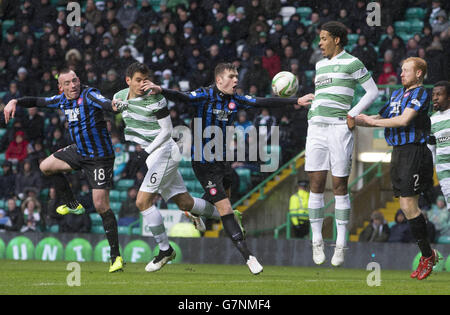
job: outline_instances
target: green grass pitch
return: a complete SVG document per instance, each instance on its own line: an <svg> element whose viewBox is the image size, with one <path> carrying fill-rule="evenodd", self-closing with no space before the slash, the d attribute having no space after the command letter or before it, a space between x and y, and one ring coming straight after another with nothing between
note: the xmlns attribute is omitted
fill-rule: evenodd
<svg viewBox="0 0 450 315"><path fill-rule="evenodd" d="M3 259L0 263L0 295L11 294L131 294L184 295L284 295L311 294L450 294L450 272L434 272L428 279L420 281L409 278L409 271L380 270L381 285L369 287L366 280L371 271L350 269L340 269L323 267L315 268L272 266L264 266L264 272L257 276L251 275L246 265L169 264L156 273L148 273L144 271L145 264L127 264L124 272L108 274L108 264L94 262L80 263L80 286L68 286L66 279L71 272L67 267L68 262L14 261Z"/></svg>

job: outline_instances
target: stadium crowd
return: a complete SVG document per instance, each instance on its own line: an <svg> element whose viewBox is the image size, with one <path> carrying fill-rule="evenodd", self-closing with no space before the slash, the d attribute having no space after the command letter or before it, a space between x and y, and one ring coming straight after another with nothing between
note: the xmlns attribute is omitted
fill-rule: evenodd
<svg viewBox="0 0 450 315"><path fill-rule="evenodd" d="M165 0L158 1L136 0L82 1L81 25L68 27L67 1L35 0L11 1L1 1L0 17L2 24L0 52L0 79L1 107L11 99L29 95L50 96L58 94L57 79L58 70L65 66L75 70L84 84L98 88L105 97L111 98L115 92L126 87L124 72L128 65L136 61L144 62L152 69L151 80L167 88L191 90L212 84L214 66L223 61L235 63L239 70L239 93L265 97L271 93L271 78L280 71L291 71L299 77L300 86L298 95L314 92L313 77L315 63L323 57L317 43L320 25L333 19L345 24L355 40L345 48L361 60L372 73L377 84L394 84L398 82L401 62L406 57L417 56L427 60L429 74L426 78L425 85L449 78L450 30L448 15L450 7L448 2L419 0L379 1L382 10L380 27L367 25L367 2L360 0L339 1L297 0L274 1L260 0ZM6 211L17 211L10 201L18 199L24 216L18 225L33 230L37 225L48 226L62 219L55 217L51 185L39 171L38 163L51 153L68 145L71 141L65 127L65 116L59 111L39 111L35 108L26 111L19 109L14 120L8 127L2 122L0 128L7 128L0 140L0 152L5 154L0 181L0 200L5 200ZM263 110L240 113L238 125L247 126L280 125L280 145L283 149L281 162L286 162L304 148L307 128L306 110L278 111ZM141 148L124 142L122 121L119 116L108 116L108 125L116 152L115 181L125 178L135 180L134 187L139 187L145 171L136 166L134 156ZM397 33L393 23L403 18L408 7L419 7L427 10L422 29L407 38ZM192 109L184 103L170 104L173 125L188 125ZM89 189L82 175L71 175L74 190L86 208L94 211L89 199ZM48 189L48 200L43 204L39 201L40 191ZM282 14L284 7L296 7L296 12L289 16ZM235 163L235 167L256 168L250 163ZM6 30L6 21L14 21ZM302 13L298 8L310 9Z"/></svg>

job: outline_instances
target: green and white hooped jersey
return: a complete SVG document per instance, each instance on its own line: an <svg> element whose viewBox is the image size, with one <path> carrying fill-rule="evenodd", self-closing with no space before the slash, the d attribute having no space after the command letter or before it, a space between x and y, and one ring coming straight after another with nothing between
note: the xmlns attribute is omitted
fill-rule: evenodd
<svg viewBox="0 0 450 315"><path fill-rule="evenodd" d="M128 99L129 91L129 87L116 93L112 98L126 100L129 104L128 108L122 112L122 117L124 120L126 126L124 132L126 142L127 141L135 142L145 148L149 146L160 132L161 129L156 117L155 113L159 110L167 106L167 101L161 94L144 96L132 99Z"/></svg>
<svg viewBox="0 0 450 315"><path fill-rule="evenodd" d="M315 98L312 103L308 115L308 120L311 122L337 124L345 124L348 111L351 109L355 90L357 83L362 84L370 79L371 75L360 60L343 50L343 51L331 59L325 58L316 63L315 92Z"/></svg>
<svg viewBox="0 0 450 315"><path fill-rule="evenodd" d="M431 116L431 135L435 137L436 141L436 153L435 164L437 176L439 181L450 181L450 109L443 112L438 111Z"/></svg>

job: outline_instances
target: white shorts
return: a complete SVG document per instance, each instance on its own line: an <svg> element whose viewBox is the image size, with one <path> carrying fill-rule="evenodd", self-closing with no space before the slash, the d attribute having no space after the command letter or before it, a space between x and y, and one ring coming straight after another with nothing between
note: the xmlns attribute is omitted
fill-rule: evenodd
<svg viewBox="0 0 450 315"><path fill-rule="evenodd" d="M318 171L331 170L332 175L336 177L346 177L350 175L354 143L353 134L348 128L347 124L329 124L311 123L308 127L305 154L305 171Z"/></svg>
<svg viewBox="0 0 450 315"><path fill-rule="evenodd" d="M159 193L166 202L175 195L187 192L187 190L181 175L178 169L179 159L175 158L179 153L180 155L178 146L173 141L169 141L168 143L161 146L149 155L146 161L148 169L142 184L139 190L144 192L153 193Z"/></svg>

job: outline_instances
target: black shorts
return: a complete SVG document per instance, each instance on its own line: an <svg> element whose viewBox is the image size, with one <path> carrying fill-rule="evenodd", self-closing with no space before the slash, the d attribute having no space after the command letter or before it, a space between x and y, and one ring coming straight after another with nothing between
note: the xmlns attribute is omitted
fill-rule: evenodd
<svg viewBox="0 0 450 315"><path fill-rule="evenodd" d="M70 165L73 170L83 170L92 189L113 189L113 178L114 156L106 157L90 158L84 157L77 152L77 148L75 144L72 144L54 153L54 156Z"/></svg>
<svg viewBox="0 0 450 315"><path fill-rule="evenodd" d="M418 195L433 186L433 166L432 153L425 144L408 144L400 146L396 146L393 148L390 173L395 197L409 197Z"/></svg>
<svg viewBox="0 0 450 315"><path fill-rule="evenodd" d="M203 198L204 199L213 204L229 197L226 191L231 188L233 171L231 167L231 163L222 161L218 162L210 163L206 163L202 164L202 162L192 161L193 170L197 178L205 191Z"/></svg>

